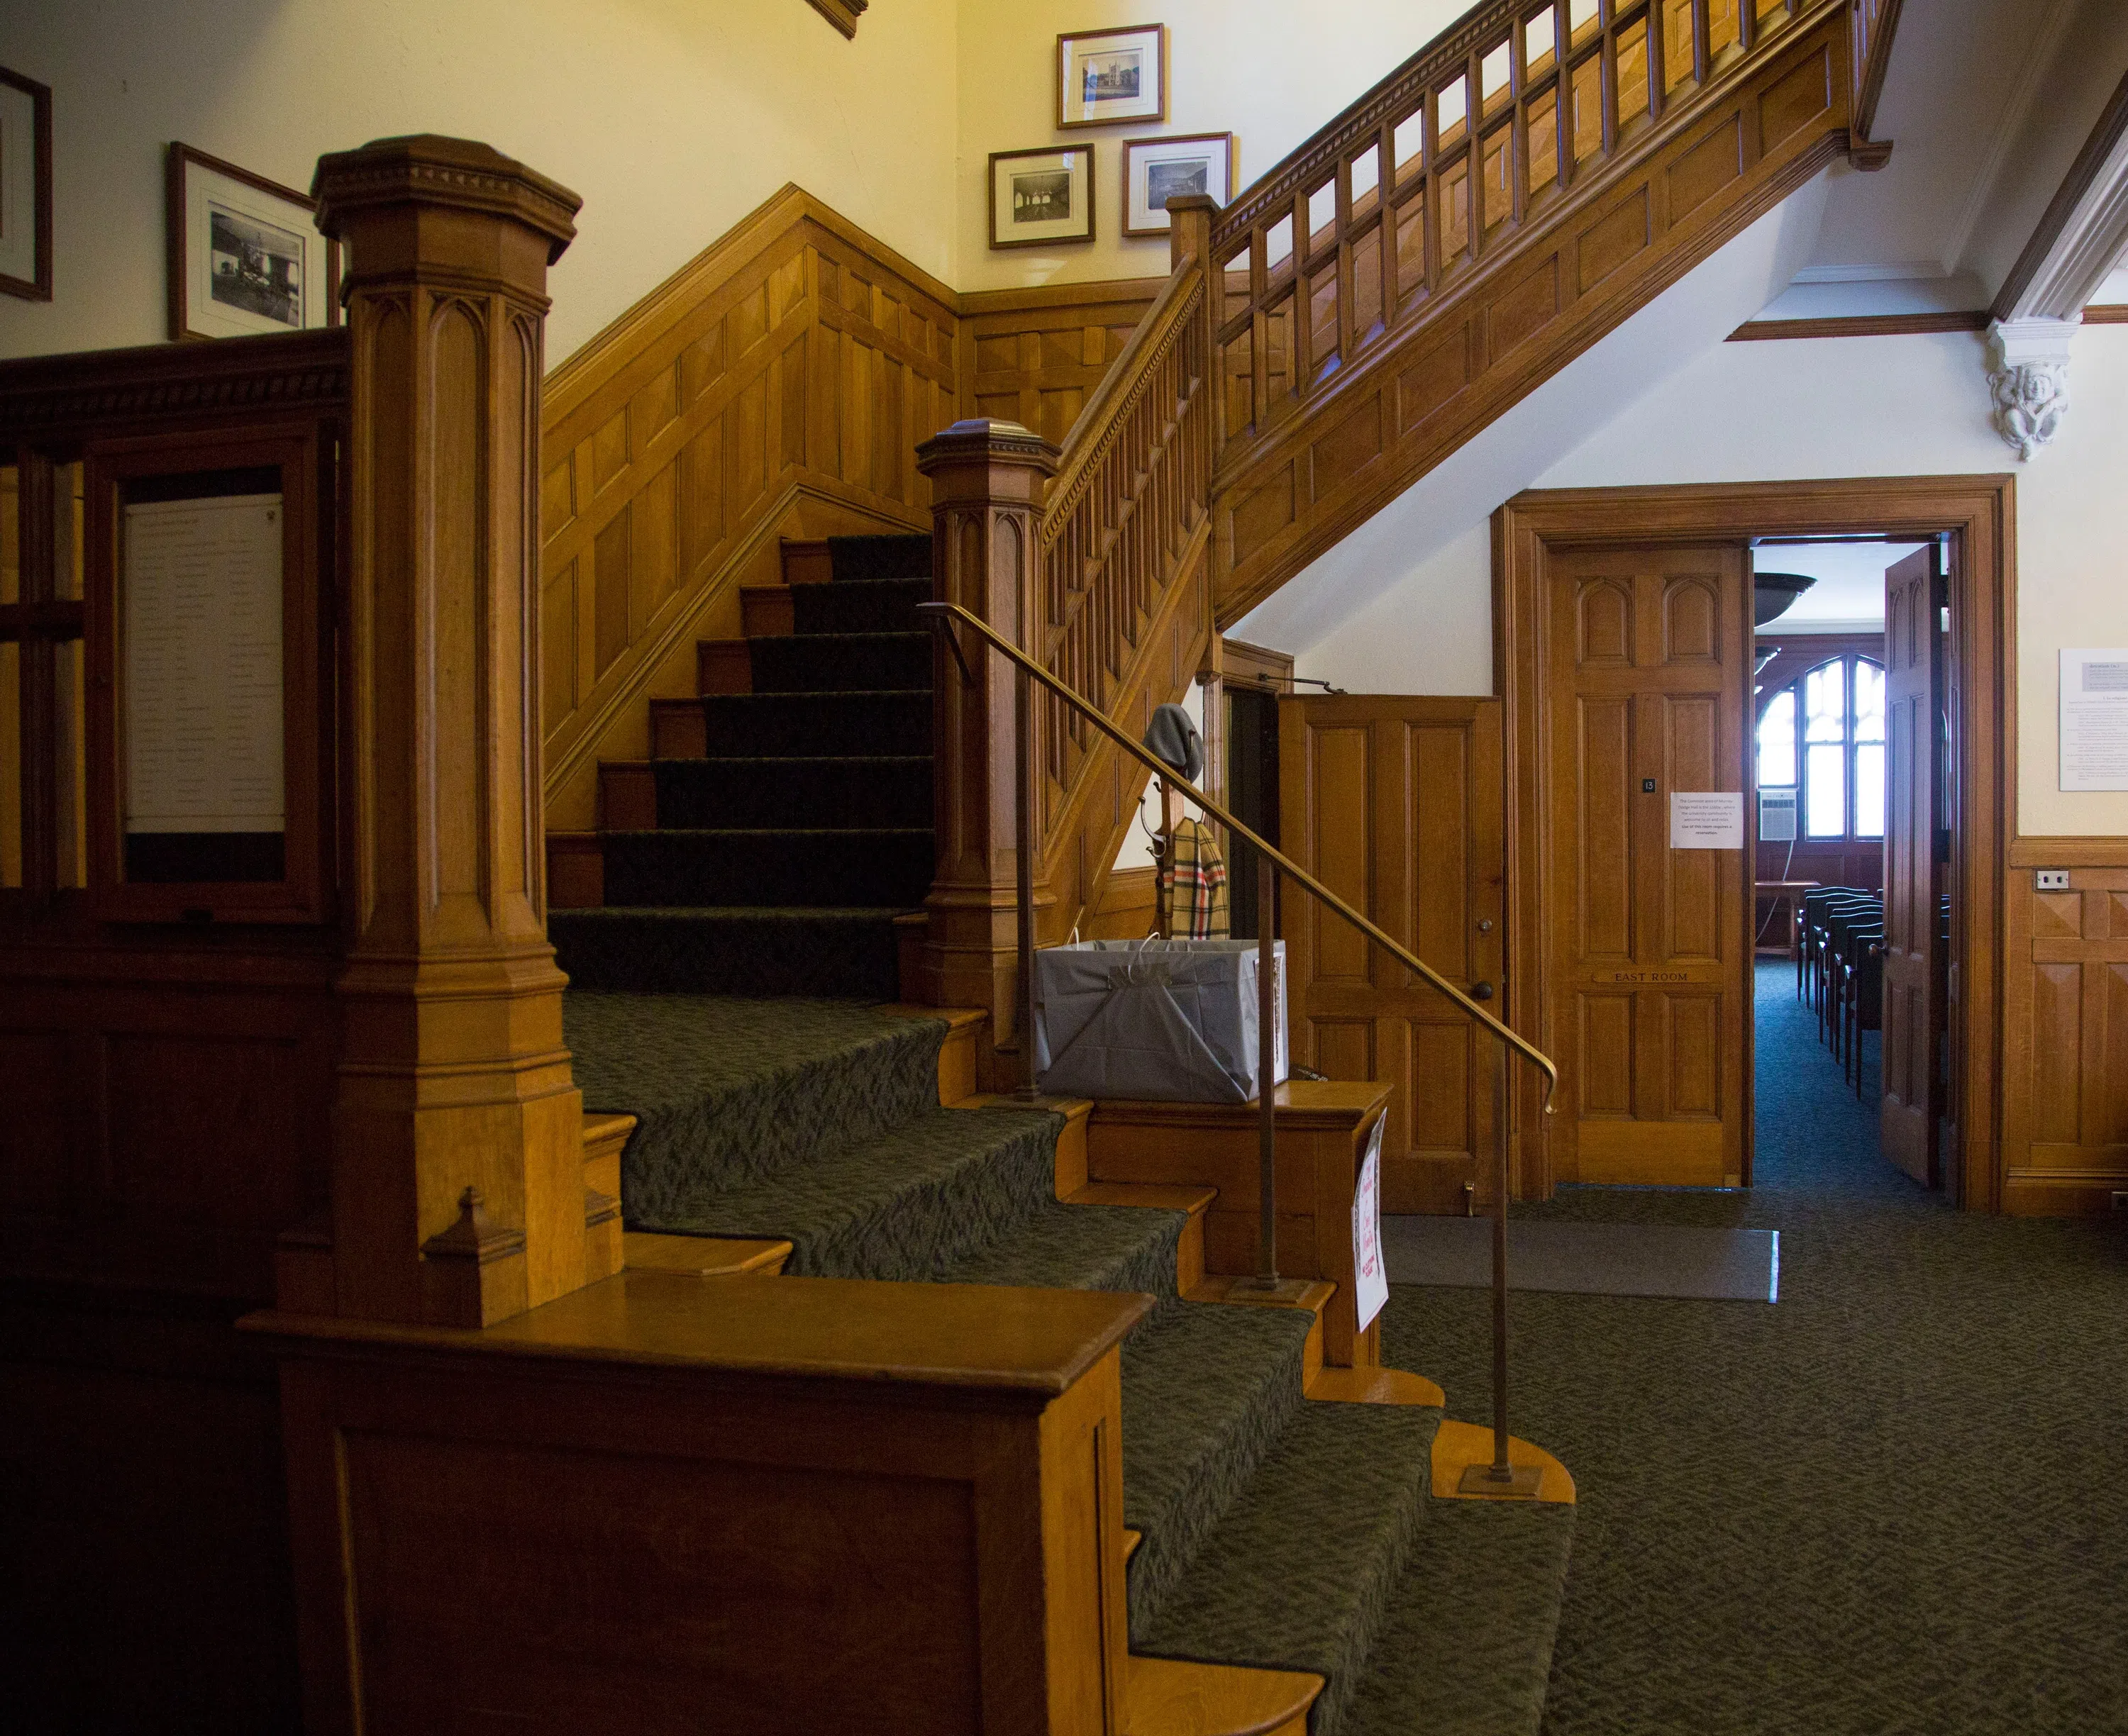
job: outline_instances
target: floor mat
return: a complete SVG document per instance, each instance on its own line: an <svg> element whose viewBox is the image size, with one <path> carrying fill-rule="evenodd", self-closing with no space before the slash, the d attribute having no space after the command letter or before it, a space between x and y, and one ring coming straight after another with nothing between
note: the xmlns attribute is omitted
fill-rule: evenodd
<svg viewBox="0 0 2128 1736"><path fill-rule="evenodd" d="M1779 1301L1779 1231L1771 1230L1685 1227L1674 1226L1511 1221L1508 1228L1508 1278L1511 1289L1590 1294L1774 1302ZM1388 1278L1394 1283L1462 1288L1490 1285L1492 1232L1490 1219L1393 1215L1383 1219L1383 1249Z"/></svg>

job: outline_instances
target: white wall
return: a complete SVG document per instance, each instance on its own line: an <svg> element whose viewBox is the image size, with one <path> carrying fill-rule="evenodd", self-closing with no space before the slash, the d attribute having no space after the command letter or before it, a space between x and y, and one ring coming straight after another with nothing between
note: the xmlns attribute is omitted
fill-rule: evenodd
<svg viewBox="0 0 2128 1736"><path fill-rule="evenodd" d="M44 305L0 297L0 357L148 343L165 338L163 148L174 139L287 185L306 189L318 155L396 133L433 131L481 139L582 195L578 239L553 273L548 360L557 363L787 182L796 181L927 270L951 280L956 244L957 0L886 0L869 10L853 44L802 0L217 0L211 6L159 0L16 0L0 7L0 63L53 87L55 120L55 301Z"/></svg>
<svg viewBox="0 0 2128 1736"><path fill-rule="evenodd" d="M960 288L972 290L1168 274L1168 240L1121 240L1122 140L1139 137L1230 130L1237 134L1239 192L1468 10L1469 0L1335 0L1330 4L1296 4L1294 0L1169 0L1153 7L1138 0L960 0L962 87L960 121ZM1137 122L1060 133L1056 128L1057 35L1159 21L1168 26L1171 60L1169 120L1164 126ZM991 251L987 235L987 164L990 152L1092 141L1099 235L1094 243L1051 249Z"/></svg>
<svg viewBox="0 0 2128 1736"><path fill-rule="evenodd" d="M2017 704L2019 829L2031 834L2128 835L2128 794L2066 794L2058 790L2056 722L2058 652L2065 646L2128 646L2128 585L2122 581L2128 519L2121 481L2128 453L2128 326L2091 326L2078 334L2072 375L2073 406L2059 440L2031 464L2020 466L1989 425L1983 339L1965 334L1714 344L1535 480L1543 488L2016 471ZM1470 500L1460 534L1381 602L1330 624L1299 647L1300 667L1355 690L1484 692L1472 666L1443 668L1440 623L1457 624L1459 638L1485 613L1489 676L1490 545L1481 530L1499 500Z"/></svg>

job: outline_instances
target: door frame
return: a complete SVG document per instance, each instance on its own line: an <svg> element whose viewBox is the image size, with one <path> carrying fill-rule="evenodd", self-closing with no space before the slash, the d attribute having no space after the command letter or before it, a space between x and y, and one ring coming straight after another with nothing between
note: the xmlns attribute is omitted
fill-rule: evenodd
<svg viewBox="0 0 2128 1736"><path fill-rule="evenodd" d="M1918 542L1948 533L1956 550L1952 643L1945 662L1960 790L1950 872L1954 901L1951 966L1955 983L1951 1095L1959 1136L1958 1199L1967 1210L2001 1209L2000 1136L2004 890L2014 819L2016 751L2016 496L2013 475L1995 474L1531 491L1508 500L1492 517L1494 685L1505 709L1508 883L1507 1017L1520 1033L1543 1048L1556 1016L1546 992L1553 961L1543 913L1546 687L1545 587L1553 550L1651 543L1746 542L1755 537L1860 534ZM1525 1067L1513 1104L1518 1198L1544 1199L1556 1185L1537 1076Z"/></svg>

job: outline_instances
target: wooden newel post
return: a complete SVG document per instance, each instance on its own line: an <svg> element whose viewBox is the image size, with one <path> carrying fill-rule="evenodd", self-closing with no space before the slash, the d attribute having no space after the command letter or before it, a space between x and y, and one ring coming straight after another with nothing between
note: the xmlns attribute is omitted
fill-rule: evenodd
<svg viewBox="0 0 2128 1736"><path fill-rule="evenodd" d="M984 1008L991 1013L994 1039L1000 1044L1018 1040L1014 694L1013 671L978 642L964 647L977 682L969 688L945 645L934 652L936 861L914 994L928 1004ZM1059 463L1057 447L1018 424L976 419L957 423L918 447L919 468L931 481L934 519L934 595L967 609L1024 650L1036 655L1040 564L1037 535L1043 491ZM1033 898L1038 908L1051 902L1037 868Z"/></svg>
<svg viewBox="0 0 2128 1736"><path fill-rule="evenodd" d="M348 557L340 627L349 948L338 990L344 1026L334 1117L333 1240L336 1305L345 1316L482 1326L580 1287L586 1279L581 1100L562 1037L562 977L545 936L537 597L539 439L547 268L573 238L574 194L480 143L417 135L321 158L314 183L321 227L346 246L345 303L352 355Z"/></svg>

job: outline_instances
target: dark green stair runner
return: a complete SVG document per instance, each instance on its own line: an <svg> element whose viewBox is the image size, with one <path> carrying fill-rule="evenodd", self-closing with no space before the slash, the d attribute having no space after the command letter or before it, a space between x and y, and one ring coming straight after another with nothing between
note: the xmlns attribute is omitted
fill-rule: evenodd
<svg viewBox="0 0 2128 1736"><path fill-rule="evenodd" d="M1188 1303L1176 1295L1178 1212L1060 1205L1053 1198L1057 1115L1009 1108L942 1109L936 1102L943 1020L905 1019L849 1001L766 996L895 997L893 914L919 902L930 874L929 662L911 609L928 592L928 538L834 540L833 583L794 586L795 638L753 643L756 694L704 700L710 758L657 763L659 829L604 840L610 908L555 914L552 926L573 987L564 1014L587 1107L639 1117L623 1161L624 1215L635 1229L791 1240L792 1274L1148 1292L1160 1302L1122 1347L1125 1522L1144 1537L1128 1569L1130 1634L1142 1653L1320 1672L1328 1682L1309 1718L1313 1736L1532 1736L1541 1715L1572 1513L1432 1501L1430 1450L1441 1416L1431 1408L1309 1403L1301 1386L1309 1317L1295 1311Z"/></svg>

